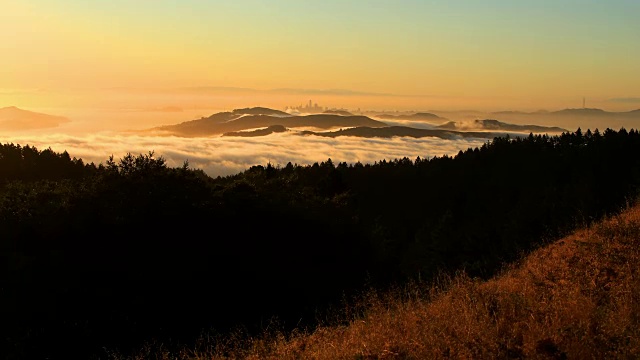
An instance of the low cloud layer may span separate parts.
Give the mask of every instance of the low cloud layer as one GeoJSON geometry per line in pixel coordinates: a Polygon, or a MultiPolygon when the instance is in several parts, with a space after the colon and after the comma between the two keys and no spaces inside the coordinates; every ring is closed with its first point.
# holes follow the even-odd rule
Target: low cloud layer
{"type": "Polygon", "coordinates": [[[99,133],[82,136],[74,136],[62,134],[0,136],[1,142],[35,146],[40,150],[48,148],[58,152],[67,151],[72,157],[81,158],[86,162],[103,163],[111,155],[119,159],[127,153],[138,154],[154,151],[157,156],[163,156],[170,166],[181,166],[185,160],[189,161],[191,167],[202,169],[211,176],[223,176],[238,173],[254,165],[264,165],[268,163],[284,166],[289,162],[302,165],[311,164],[331,158],[334,162],[360,163],[372,163],[383,159],[390,160],[406,157],[412,159],[455,154],[460,150],[480,146],[485,143],[487,139],[465,139],[447,140],[436,138],[415,138],[369,139],[350,137],[327,138],[314,136],[302,136],[292,133],[273,134],[268,136],[256,138],[224,137],[196,138],[126,135],[114,133],[99,133]]]}

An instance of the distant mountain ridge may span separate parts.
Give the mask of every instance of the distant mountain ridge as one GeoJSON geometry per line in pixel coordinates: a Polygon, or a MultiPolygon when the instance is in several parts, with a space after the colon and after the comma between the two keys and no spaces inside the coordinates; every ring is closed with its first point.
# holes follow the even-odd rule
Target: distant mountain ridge
{"type": "Polygon", "coordinates": [[[483,120],[476,120],[468,126],[463,125],[461,126],[457,123],[452,121],[436,127],[440,129],[455,130],[469,129],[474,130],[491,130],[517,132],[530,132],[535,133],[554,132],[567,132],[568,130],[558,127],[551,127],[535,125],[519,125],[507,123],[492,119],[485,119],[483,120]]]}
{"type": "Polygon", "coordinates": [[[235,109],[231,112],[234,114],[245,115],[258,115],[279,116],[283,116],[285,117],[292,116],[291,114],[278,110],[262,107],[255,107],[251,108],[247,108],[235,109]]]}
{"type": "MultiPolygon", "coordinates": [[[[504,136],[509,133],[502,132],[458,131],[439,129],[420,129],[403,126],[391,126],[387,127],[374,128],[368,127],[358,127],[325,132],[303,131],[299,133],[302,135],[311,135],[334,138],[341,136],[347,136],[369,138],[413,137],[414,138],[435,137],[443,139],[470,138],[481,138],[492,139],[499,136],[504,136]]],[[[513,136],[517,136],[518,134],[508,134],[513,136]]]]}
{"type": "Polygon", "coordinates": [[[245,109],[237,109],[232,112],[217,113],[205,118],[189,121],[174,125],[163,126],[151,129],[173,135],[184,136],[204,136],[215,135],[251,129],[262,128],[278,125],[289,128],[302,127],[313,127],[325,129],[337,127],[353,127],[358,126],[381,127],[388,126],[383,122],[374,120],[365,116],[345,116],[333,114],[317,114],[302,116],[295,116],[276,110],[265,108],[249,108],[245,109]]]}
{"type": "Polygon", "coordinates": [[[481,117],[476,117],[476,119],[480,118],[499,119],[510,123],[525,124],[537,124],[549,126],[558,126],[575,131],[577,128],[594,130],[595,129],[615,128],[619,129],[623,127],[627,129],[636,128],[640,127],[640,111],[635,110],[615,112],[596,108],[570,108],[561,110],[547,111],[525,112],[517,111],[490,113],[486,114],[481,117]]]}
{"type": "Polygon", "coordinates": [[[229,132],[223,134],[223,136],[234,137],[254,137],[265,136],[269,135],[273,133],[279,133],[288,131],[288,129],[281,125],[274,125],[268,127],[264,129],[260,129],[251,131],[247,131],[229,132]]]}
{"type": "Polygon", "coordinates": [[[573,108],[571,109],[565,109],[557,111],[551,112],[551,114],[559,114],[582,115],[588,115],[595,116],[612,114],[616,114],[617,113],[608,112],[602,109],[594,108],[573,108]]]}
{"type": "Polygon", "coordinates": [[[70,121],[68,118],[62,116],[58,116],[24,110],[13,106],[0,108],[0,130],[18,131],[23,130],[29,130],[49,128],[53,128],[70,121]]]}
{"type": "Polygon", "coordinates": [[[330,109],[323,112],[325,114],[332,114],[344,116],[354,116],[354,114],[348,111],[344,110],[334,110],[330,109]]]}
{"type": "MultiPolygon", "coordinates": [[[[397,136],[420,137],[432,136],[445,138],[458,137],[470,137],[491,138],[509,133],[558,133],[568,131],[560,127],[535,125],[519,125],[492,119],[477,120],[470,122],[449,122],[438,125],[429,125],[429,121],[446,119],[435,114],[422,112],[413,114],[396,115],[384,114],[375,117],[389,119],[389,123],[360,115],[354,115],[344,110],[329,110],[321,114],[301,115],[294,115],[281,111],[263,107],[251,107],[213,114],[208,117],[176,124],[157,127],[150,130],[170,135],[191,137],[217,135],[247,137],[265,136],[277,132],[284,132],[290,128],[311,127],[327,130],[341,128],[341,131],[327,132],[306,131],[301,133],[310,135],[327,136],[390,137],[397,136]],[[427,127],[407,125],[403,123],[394,123],[394,120],[405,120],[419,123],[423,120],[427,127]]],[[[505,114],[516,114],[513,112],[505,112],[505,114]]]]}
{"type": "Polygon", "coordinates": [[[268,108],[260,107],[254,107],[252,108],[247,108],[235,109],[230,112],[223,112],[217,113],[205,118],[205,117],[194,121],[203,121],[215,123],[222,123],[234,120],[246,115],[262,115],[282,117],[287,117],[292,116],[285,112],[268,108]]]}
{"type": "Polygon", "coordinates": [[[399,114],[401,115],[383,114],[375,117],[385,120],[441,120],[445,120],[447,119],[432,113],[427,113],[419,112],[421,113],[409,114],[399,114]]]}
{"type": "Polygon", "coordinates": [[[500,111],[492,112],[489,114],[502,115],[548,115],[552,116],[557,115],[568,115],[595,116],[618,116],[635,115],[640,113],[640,109],[635,110],[618,112],[612,111],[607,111],[602,109],[596,108],[569,108],[565,109],[551,111],[541,110],[533,112],[517,111],[500,111]]]}

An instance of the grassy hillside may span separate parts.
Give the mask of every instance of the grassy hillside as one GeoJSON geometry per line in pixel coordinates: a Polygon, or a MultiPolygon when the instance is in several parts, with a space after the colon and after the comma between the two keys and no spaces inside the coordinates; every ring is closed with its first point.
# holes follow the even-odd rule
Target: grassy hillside
{"type": "Polygon", "coordinates": [[[640,206],[635,206],[614,217],[578,231],[552,244],[537,250],[489,281],[474,280],[463,275],[443,280],[429,288],[419,284],[381,295],[373,291],[364,296],[355,307],[343,309],[342,320],[309,332],[299,331],[287,336],[278,333],[251,340],[239,341],[229,337],[215,341],[203,339],[198,349],[171,356],[152,346],[141,357],[146,358],[150,356],[205,359],[232,358],[263,359],[341,359],[528,358],[572,359],[601,358],[639,358],[640,348],[640,206]]]}

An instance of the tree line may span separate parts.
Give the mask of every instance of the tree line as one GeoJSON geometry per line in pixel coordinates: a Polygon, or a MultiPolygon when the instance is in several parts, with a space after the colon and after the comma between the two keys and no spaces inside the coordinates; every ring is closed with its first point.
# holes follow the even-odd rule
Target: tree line
{"type": "Polygon", "coordinates": [[[185,163],[183,167],[169,168],[164,159],[152,153],[107,159],[104,164],[85,163],[64,153],[11,144],[0,145],[0,292],[0,346],[6,358],[104,355],[104,349],[131,350],[150,340],[185,342],[195,339],[201,331],[213,328],[223,332],[236,326],[258,331],[271,316],[278,316],[285,326],[312,326],[321,312],[365,285],[383,287],[415,279],[429,279],[439,272],[463,269],[473,276],[491,276],[505,263],[575,227],[614,213],[637,198],[640,180],[640,136],[637,130],[577,131],[555,136],[537,135],[519,138],[496,138],[480,147],[458,152],[455,156],[385,160],[370,164],[325,161],[308,165],[258,165],[232,176],[212,178],[185,163]]]}

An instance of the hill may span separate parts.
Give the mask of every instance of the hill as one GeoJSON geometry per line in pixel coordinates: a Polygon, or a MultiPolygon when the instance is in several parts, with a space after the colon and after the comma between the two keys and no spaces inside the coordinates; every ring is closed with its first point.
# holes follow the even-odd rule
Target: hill
{"type": "Polygon", "coordinates": [[[262,107],[255,107],[251,108],[234,109],[233,114],[248,115],[259,115],[278,116],[287,117],[292,115],[285,112],[268,108],[262,107]]]}
{"type": "Polygon", "coordinates": [[[281,125],[274,125],[268,127],[264,129],[261,129],[250,131],[228,132],[223,134],[223,136],[250,137],[265,136],[274,133],[286,132],[288,129],[281,125]]]}
{"type": "Polygon", "coordinates": [[[640,206],[635,206],[616,216],[580,230],[552,244],[537,250],[499,276],[487,281],[479,281],[462,275],[430,285],[418,283],[390,293],[382,294],[373,290],[363,296],[358,304],[342,313],[343,324],[321,327],[311,332],[294,332],[291,336],[275,333],[245,343],[237,342],[209,344],[209,351],[195,351],[196,358],[302,359],[347,359],[530,358],[553,359],[620,358],[638,358],[640,354],[640,320],[638,313],[640,288],[640,206]]]}
{"type": "Polygon", "coordinates": [[[208,117],[204,117],[198,120],[192,120],[195,122],[205,122],[205,121],[209,123],[223,123],[229,121],[234,120],[243,115],[232,112],[222,112],[220,113],[213,114],[208,117]]]}
{"type": "Polygon", "coordinates": [[[495,137],[508,135],[507,133],[470,131],[454,131],[439,129],[423,129],[401,126],[391,126],[387,127],[380,127],[376,128],[366,127],[357,127],[335,131],[322,132],[306,131],[301,132],[301,135],[313,135],[325,137],[354,136],[353,137],[373,138],[410,137],[414,138],[435,137],[444,139],[465,138],[483,138],[492,139],[495,137]]]}
{"type": "Polygon", "coordinates": [[[548,114],[555,115],[559,115],[564,116],[562,115],[577,116],[608,116],[626,114],[624,113],[609,112],[601,109],[595,108],[574,108],[570,109],[565,109],[557,111],[551,112],[548,114]]]}
{"type": "Polygon", "coordinates": [[[594,108],[576,108],[551,111],[521,112],[515,111],[511,112],[491,113],[475,119],[488,118],[490,119],[495,118],[511,123],[520,124],[535,124],[547,126],[556,126],[567,129],[591,129],[622,128],[637,128],[640,121],[640,112],[630,111],[617,112],[594,108]]]}
{"type": "Polygon", "coordinates": [[[344,116],[352,116],[355,114],[353,114],[348,111],[344,110],[335,110],[331,109],[323,112],[325,114],[332,114],[344,116]]]}
{"type": "Polygon", "coordinates": [[[427,121],[432,120],[445,120],[447,119],[432,113],[416,113],[414,114],[405,114],[397,115],[385,114],[377,115],[378,118],[385,120],[423,120],[427,121]]]}
{"type": "MultiPolygon", "coordinates": [[[[291,116],[284,112],[277,110],[267,108],[259,107],[249,108],[235,109],[230,112],[222,112],[210,115],[209,117],[204,117],[195,121],[195,124],[206,123],[222,123],[234,120],[239,118],[245,115],[262,115],[282,117],[286,117],[291,116]]],[[[187,122],[192,124],[193,122],[187,122]]]]}
{"type": "Polygon", "coordinates": [[[569,108],[552,111],[541,110],[533,112],[515,111],[499,111],[493,112],[490,114],[501,115],[514,115],[537,116],[541,115],[554,117],[563,116],[578,116],[603,117],[636,116],[639,110],[626,111],[620,112],[608,111],[597,108],[569,108]]]}
{"type": "Polygon", "coordinates": [[[24,110],[14,106],[8,107],[0,108],[0,130],[18,131],[23,130],[30,130],[56,127],[63,123],[69,122],[69,118],[24,110]]]}
{"type": "Polygon", "coordinates": [[[295,116],[279,117],[268,115],[242,115],[234,117],[237,113],[224,113],[212,115],[212,117],[156,128],[154,129],[167,134],[182,136],[207,136],[258,128],[280,125],[288,128],[301,127],[313,127],[327,129],[341,127],[363,126],[376,127],[388,126],[385,123],[371,119],[365,116],[344,116],[332,114],[321,114],[302,116],[295,116]],[[229,119],[224,121],[219,121],[223,119],[229,119]]]}
{"type": "Polygon", "coordinates": [[[601,120],[640,120],[640,112],[636,110],[634,111],[624,111],[620,112],[608,111],[596,108],[569,108],[553,111],[540,111],[532,112],[510,111],[493,112],[492,115],[496,115],[502,119],[510,120],[515,119],[519,120],[534,119],[541,121],[553,121],[561,123],[567,121],[579,119],[592,121],[601,120]]]}
{"type": "Polygon", "coordinates": [[[459,130],[467,130],[472,129],[479,130],[502,131],[506,131],[528,133],[556,133],[567,132],[568,130],[558,127],[554,127],[535,125],[519,125],[507,123],[491,119],[487,119],[483,120],[476,120],[468,125],[464,123],[460,124],[452,121],[436,127],[440,129],[459,130]]]}

